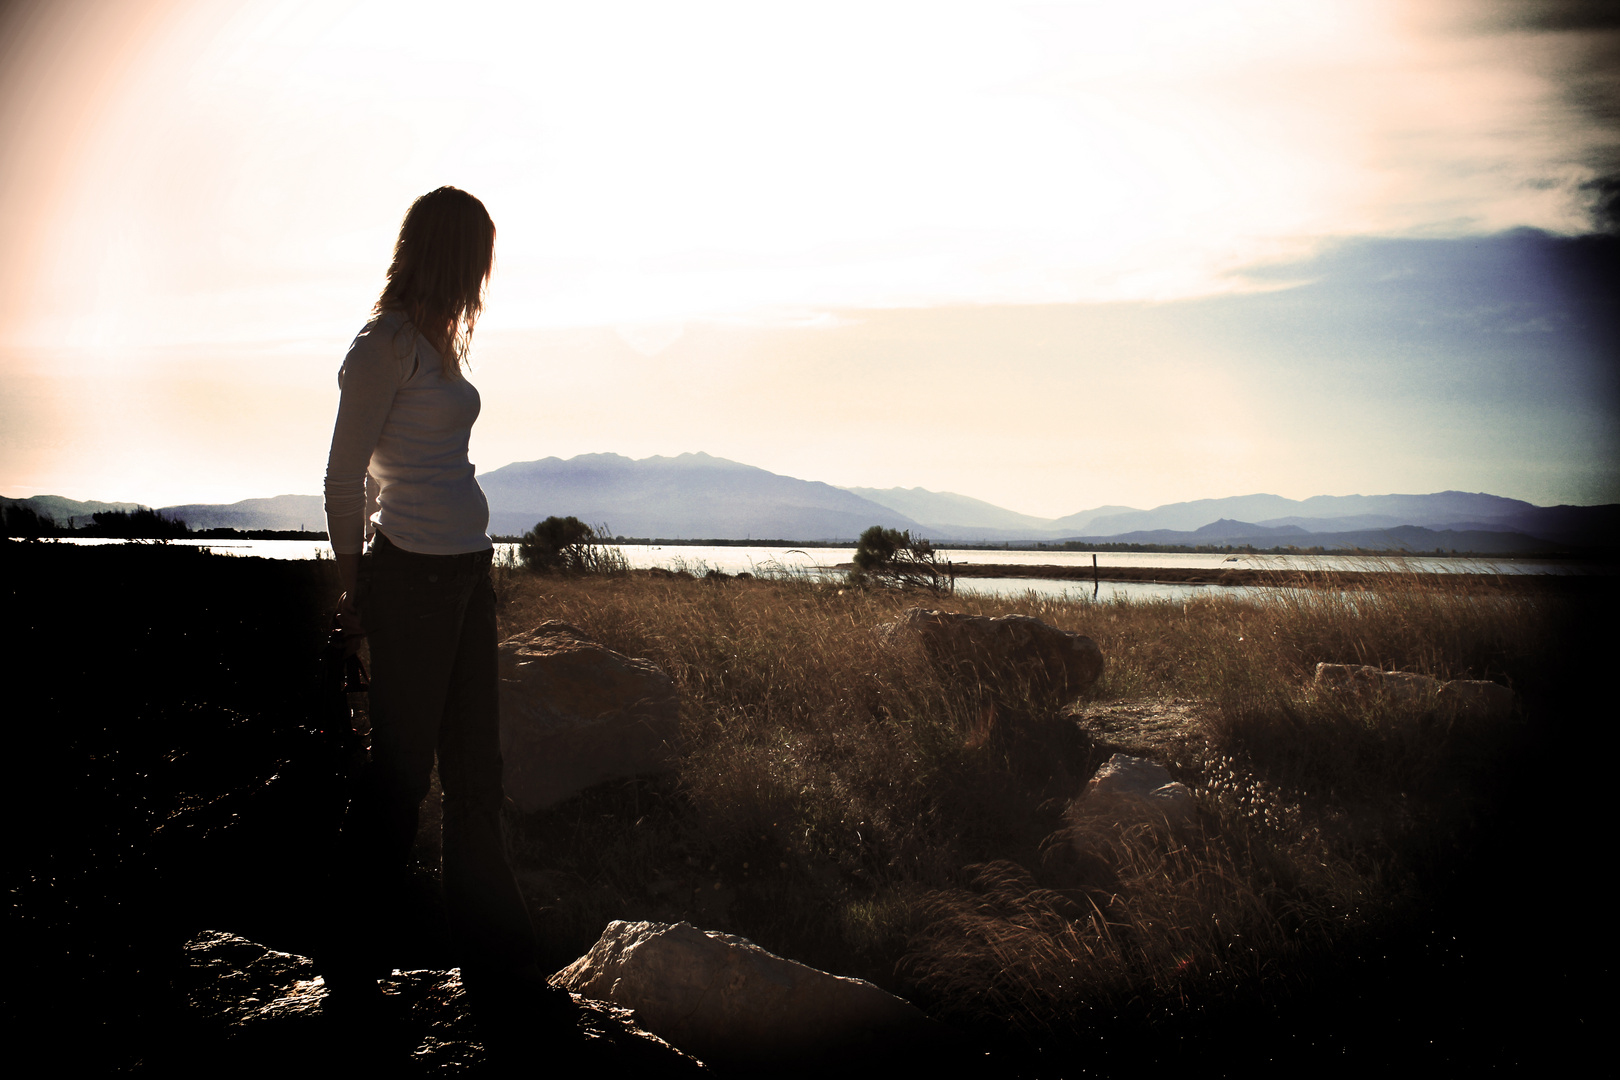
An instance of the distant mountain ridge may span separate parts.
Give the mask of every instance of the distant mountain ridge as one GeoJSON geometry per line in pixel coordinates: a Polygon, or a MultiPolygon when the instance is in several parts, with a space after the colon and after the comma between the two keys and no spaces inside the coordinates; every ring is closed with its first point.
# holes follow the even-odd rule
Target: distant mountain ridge
{"type": "Polygon", "coordinates": [[[61,525],[81,526],[90,523],[95,512],[130,512],[141,508],[140,504],[120,502],[80,501],[58,496],[46,495],[20,499],[0,498],[0,502],[26,508],[41,516],[55,521],[61,525]]]}
{"type": "MultiPolygon", "coordinates": [[[[1519,534],[1514,551],[1542,546],[1608,546],[1620,532],[1620,505],[1546,507],[1489,494],[1448,491],[1429,494],[1317,496],[1298,501],[1266,493],[1166,504],[1147,511],[1112,504],[1053,519],[1018,513],[972,497],[920,488],[846,488],[791,477],[704,453],[638,459],[603,453],[515,462],[479,476],[490,503],[492,535],[519,535],[547,516],[574,516],[593,524],[607,524],[618,535],[674,539],[852,540],[872,524],[906,530],[939,543],[1058,541],[1194,545],[1411,548],[1462,547],[1443,539],[1400,532],[1412,529],[1472,536],[1519,534]]],[[[183,519],[193,528],[324,530],[322,498],[311,495],[284,495],[223,505],[189,504],[159,508],[163,515],[183,519]]],[[[133,510],[137,504],[76,502],[51,495],[11,501],[61,521],[81,523],[102,509],[133,510]]]]}
{"type": "Polygon", "coordinates": [[[880,489],[850,487],[843,489],[902,514],[936,531],[940,529],[988,530],[1039,533],[1049,532],[1052,525],[1050,520],[1014,512],[977,499],[948,492],[933,492],[919,487],[880,489]]]}
{"type": "Polygon", "coordinates": [[[1620,532],[1620,505],[1540,507],[1524,501],[1482,493],[1447,491],[1427,495],[1315,496],[1301,500],[1261,494],[1167,504],[1148,510],[1107,505],[1053,520],[1016,514],[965,497],[919,489],[861,489],[853,490],[922,521],[924,534],[937,541],[995,539],[1193,545],[1205,544],[1326,546],[1407,547],[1412,545],[1381,538],[1390,530],[1411,527],[1460,533],[1517,533],[1525,537],[1517,550],[1534,547],[1531,538],[1569,546],[1590,546],[1608,543],[1620,532]],[[986,515],[966,526],[947,524],[945,515],[965,503],[1010,515],[1018,528],[993,529],[986,515]]]}
{"type": "MultiPolygon", "coordinates": [[[[1394,524],[1433,527],[1461,521],[1486,521],[1518,515],[1539,509],[1530,503],[1487,494],[1449,491],[1426,495],[1314,496],[1301,501],[1268,494],[1260,494],[1168,504],[1149,510],[1108,515],[1093,519],[1084,531],[1091,535],[1115,535],[1143,529],[1194,530],[1220,518],[1263,524],[1302,524],[1307,521],[1320,526],[1341,518],[1376,515],[1394,524]]],[[[1320,527],[1307,531],[1325,531],[1320,527]]]]}
{"type": "Polygon", "coordinates": [[[224,505],[204,504],[188,504],[164,507],[159,510],[164,516],[184,520],[191,529],[229,528],[243,530],[301,530],[325,532],[326,526],[323,497],[307,495],[282,495],[268,498],[255,498],[224,505]]]}
{"type": "Polygon", "coordinates": [[[635,460],[617,454],[588,454],[565,460],[553,457],[508,465],[478,478],[491,504],[491,533],[512,535],[526,531],[547,516],[574,516],[591,524],[607,524],[616,535],[677,539],[746,538],[813,540],[852,539],[873,525],[918,531],[919,523],[888,508],[826,483],[796,479],[703,453],[635,460]]]}
{"type": "MultiPolygon", "coordinates": [[[[1236,545],[1278,535],[1277,529],[1298,529],[1309,541],[1297,541],[1298,546],[1408,547],[1387,540],[1397,530],[1413,528],[1461,533],[1509,533],[1565,546],[1611,545],[1620,525],[1620,505],[1539,507],[1523,501],[1488,494],[1447,491],[1428,495],[1317,496],[1297,501],[1267,494],[1170,504],[1150,510],[1096,517],[1086,531],[1065,536],[1064,540],[1157,544],[1212,543],[1211,539],[1186,539],[1220,524],[1220,542],[1236,545]],[[1243,524],[1247,530],[1241,537],[1228,525],[1243,524]]],[[[1297,542],[1278,539],[1265,546],[1297,542]]]]}
{"type": "Polygon", "coordinates": [[[1296,526],[1268,528],[1253,523],[1224,520],[1190,531],[1164,530],[1141,531],[1105,537],[1080,538],[1080,542],[1140,545],[1144,547],[1247,547],[1263,550],[1292,547],[1351,550],[1402,551],[1417,554],[1464,552],[1486,555],[1510,555],[1557,552],[1576,546],[1516,532],[1493,529],[1432,529],[1412,525],[1341,532],[1308,532],[1296,526]]]}

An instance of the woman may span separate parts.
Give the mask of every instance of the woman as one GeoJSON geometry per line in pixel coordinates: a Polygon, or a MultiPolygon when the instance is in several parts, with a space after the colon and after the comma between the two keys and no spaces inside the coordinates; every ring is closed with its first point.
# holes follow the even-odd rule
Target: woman
{"type": "Polygon", "coordinates": [[[382,295],[339,370],[341,394],[325,481],[328,528],[343,588],[338,617],[353,647],[367,636],[371,655],[372,767],[345,820],[341,879],[370,926],[362,935],[332,942],[325,968],[333,990],[351,998],[376,998],[376,975],[388,971],[379,939],[398,903],[419,809],[437,753],[443,795],[443,875],[446,911],[469,989],[500,997],[525,988],[561,1007],[568,995],[544,990],[527,913],[503,852],[496,629],[487,504],[467,457],[470,429],[480,410],[480,396],[461,371],[493,262],[494,226],[481,201],[458,189],[444,186],[414,201],[404,219],[382,295]]]}

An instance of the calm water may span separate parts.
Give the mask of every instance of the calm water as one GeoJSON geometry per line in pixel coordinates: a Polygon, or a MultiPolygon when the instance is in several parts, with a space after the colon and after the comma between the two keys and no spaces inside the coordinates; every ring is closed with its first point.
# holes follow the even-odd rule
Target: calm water
{"type": "MultiPolygon", "coordinates": [[[[1098,552],[1100,567],[1237,568],[1292,570],[1371,570],[1396,568],[1431,573],[1610,573],[1614,568],[1564,562],[1467,558],[1413,557],[1400,560],[1347,556],[1300,556],[1098,552]]],[[[726,573],[836,575],[838,564],[851,562],[855,548],[814,548],[647,545],[627,545],[622,549],[631,567],[685,570],[700,575],[713,568],[726,573]]],[[[330,549],[324,541],[280,540],[177,540],[173,544],[205,548],[218,554],[286,559],[330,558],[330,549]]],[[[959,579],[958,591],[1009,596],[1031,593],[1044,597],[1093,598],[1093,584],[1072,580],[985,577],[959,579]]],[[[941,556],[959,564],[992,565],[1024,564],[1090,568],[1091,552],[1039,550],[941,550],[941,556]]],[[[1104,581],[1095,592],[1096,599],[1183,599],[1213,590],[1226,596],[1264,592],[1265,586],[1220,586],[1173,583],[1104,581]]],[[[54,541],[87,545],[126,542],[114,539],[64,538],[54,541]]],[[[516,560],[516,544],[497,544],[497,558],[516,560]]]]}

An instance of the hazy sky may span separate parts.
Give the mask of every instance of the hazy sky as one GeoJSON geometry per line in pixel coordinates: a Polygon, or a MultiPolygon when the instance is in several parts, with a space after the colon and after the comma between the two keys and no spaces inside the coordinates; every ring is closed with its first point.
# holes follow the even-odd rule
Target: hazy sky
{"type": "Polygon", "coordinates": [[[4,6],[0,41],[0,492],[175,504],[319,490],[336,398],[335,368],[378,293],[400,216],[413,197],[447,182],[477,193],[496,219],[498,269],[475,341],[472,378],[485,399],[472,456],[485,472],[514,460],[605,451],[641,456],[697,450],[832,484],[949,489],[1035,515],[1268,491],[1288,496],[1478,489],[1543,503],[1619,501],[1613,225],[1620,160],[1620,15],[1613,4],[1468,0],[989,4],[434,4],[55,0],[4,6]]]}

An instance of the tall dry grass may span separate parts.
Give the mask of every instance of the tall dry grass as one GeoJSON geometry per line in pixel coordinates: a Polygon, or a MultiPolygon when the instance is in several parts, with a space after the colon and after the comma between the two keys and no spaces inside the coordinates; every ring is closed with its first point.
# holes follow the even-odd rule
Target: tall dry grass
{"type": "Polygon", "coordinates": [[[1079,710],[1003,689],[993,706],[932,668],[919,649],[880,646],[871,629],[925,598],[791,578],[711,581],[684,577],[538,578],[507,572],[500,583],[507,632],[559,618],[614,649],[659,663],[681,690],[684,754],[675,778],[610,784],[515,824],[515,849],[525,887],[560,957],[583,951],[610,918],[680,919],[748,936],[770,949],[842,974],[862,975],[914,999],[938,1015],[1025,1031],[1072,1030],[1099,1009],[1156,1012],[1278,978],[1422,889],[1425,872],[1465,830],[1482,782],[1511,738],[1511,728],[1494,730],[1316,693],[1308,679],[1319,661],[1379,664],[1428,674],[1530,684],[1558,633],[1557,598],[1505,592],[1456,593],[1419,575],[1392,578],[1377,591],[1281,590],[1258,599],[1211,592],[1181,604],[951,597],[953,611],[1027,614],[1096,639],[1109,665],[1079,710]],[[1163,700],[1195,703],[1162,762],[1197,794],[1197,818],[1185,828],[1117,828],[1072,808],[1088,776],[1116,747],[1086,726],[1085,708],[1163,700]]]}

